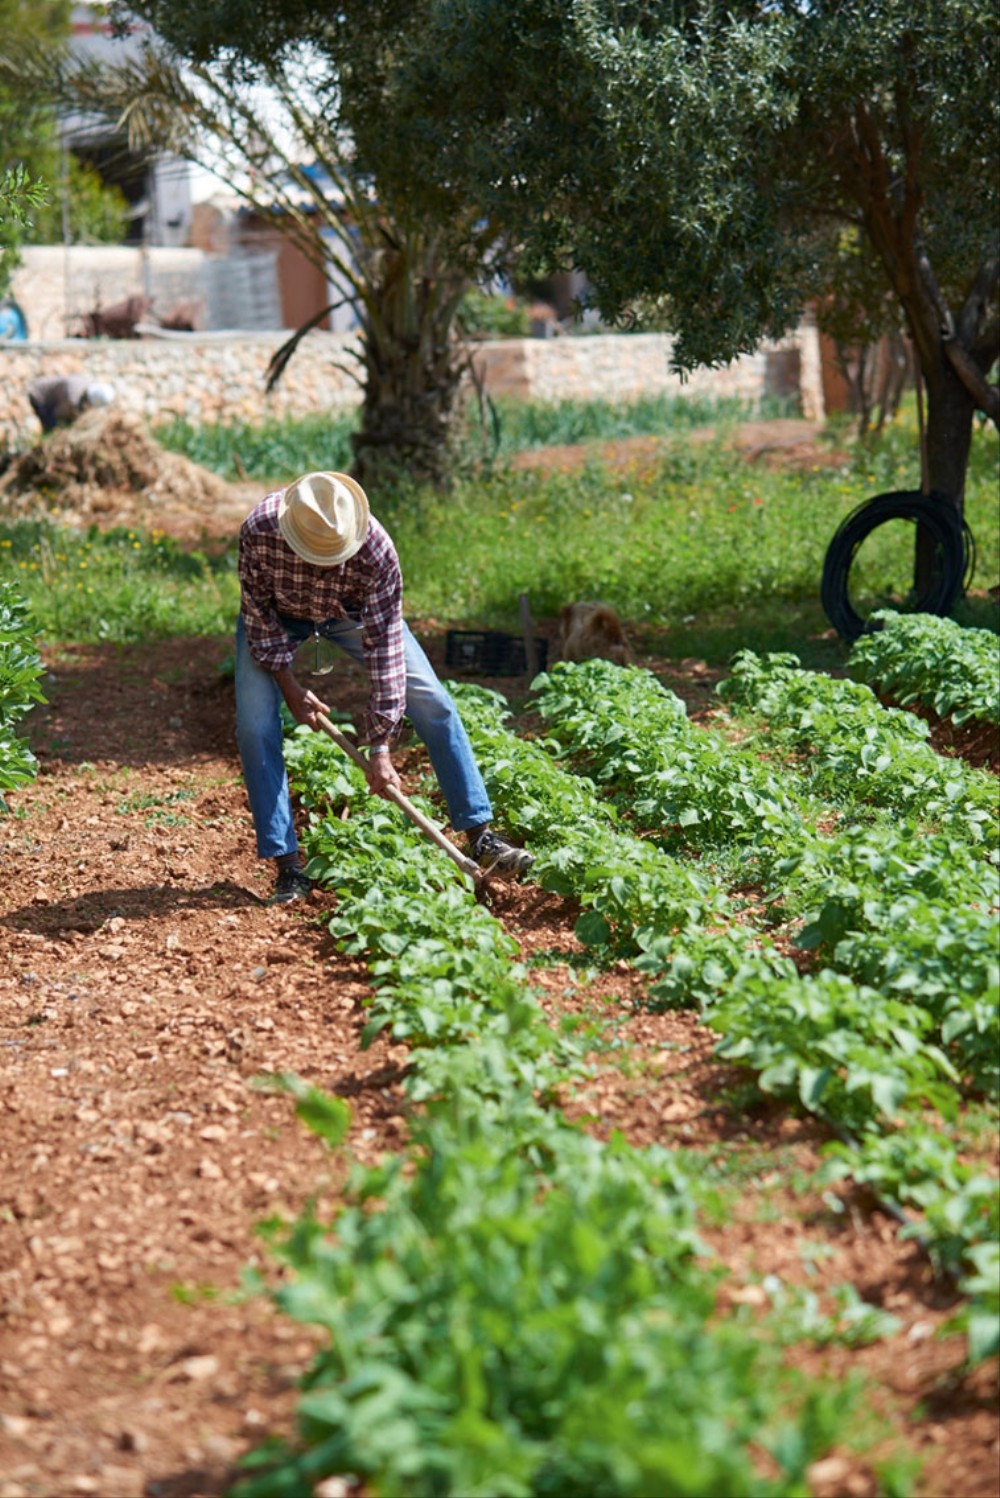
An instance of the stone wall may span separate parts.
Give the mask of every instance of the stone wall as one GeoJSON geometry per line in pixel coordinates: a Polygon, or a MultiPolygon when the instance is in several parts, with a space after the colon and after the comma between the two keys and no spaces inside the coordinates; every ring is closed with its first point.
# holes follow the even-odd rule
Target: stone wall
{"type": "Polygon", "coordinates": [[[492,394],[511,394],[543,401],[603,399],[615,403],[661,393],[718,399],[735,398],[755,403],[765,396],[798,397],[804,419],[821,421],[825,415],[819,339],[814,323],[804,322],[792,338],[769,345],[718,370],[696,369],[684,380],[669,369],[672,340],[665,334],[600,335],[502,340],[483,345],[477,360],[492,394]]]}
{"type": "MultiPolygon", "coordinates": [[[[179,334],[133,340],[62,340],[0,344],[0,448],[35,440],[40,429],[27,400],[27,385],[38,375],[77,373],[115,385],[119,406],[154,423],[176,416],[195,423],[248,421],[348,410],[358,405],[361,390],[349,370],[359,368],[357,335],[315,331],[304,338],[274,393],[264,391],[267,363],[288,334],[278,333],[179,334]]],[[[754,403],[766,395],[798,393],[803,416],[821,421],[824,414],[818,339],[814,328],[804,324],[795,338],[737,361],[720,371],[697,371],[684,383],[669,370],[670,339],[661,334],[603,335],[496,341],[480,345],[476,357],[489,394],[553,401],[566,398],[623,401],[657,393],[738,398],[754,403]]]]}
{"type": "Polygon", "coordinates": [[[29,384],[38,375],[77,374],[115,386],[117,405],[154,425],[177,416],[196,424],[211,423],[258,422],[269,416],[300,415],[354,408],[360,398],[357,384],[339,365],[357,352],[357,340],[348,335],[312,333],[305,338],[273,395],[265,394],[266,369],[273,354],[289,336],[285,332],[263,334],[179,334],[170,339],[100,340],[67,339],[53,342],[0,345],[0,446],[36,439],[40,429],[26,397],[29,384]]]}

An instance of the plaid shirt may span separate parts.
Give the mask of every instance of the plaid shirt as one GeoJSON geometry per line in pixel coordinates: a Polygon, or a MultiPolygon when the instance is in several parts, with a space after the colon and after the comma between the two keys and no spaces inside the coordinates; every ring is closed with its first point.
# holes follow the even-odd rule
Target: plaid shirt
{"type": "Polygon", "coordinates": [[[370,516],[368,535],[358,552],[342,564],[325,567],[315,566],[300,558],[283,538],[276,522],[282,490],[263,498],[243,523],[239,537],[239,575],[241,587],[241,611],[251,656],[272,673],[290,665],[298,643],[283,629],[279,614],[320,624],[332,619],[361,621],[362,647],[372,686],[364,726],[369,745],[390,743],[399,731],[405,708],[406,681],[402,612],[402,579],[395,547],[381,524],[370,516]]]}

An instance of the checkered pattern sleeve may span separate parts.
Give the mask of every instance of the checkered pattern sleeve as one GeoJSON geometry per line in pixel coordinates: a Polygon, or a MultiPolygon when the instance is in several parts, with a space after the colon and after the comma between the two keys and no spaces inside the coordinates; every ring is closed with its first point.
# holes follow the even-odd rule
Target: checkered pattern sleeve
{"type": "Polygon", "coordinates": [[[406,675],[402,609],[402,579],[396,552],[388,536],[380,526],[374,525],[368,542],[376,553],[376,575],[362,618],[362,643],[370,678],[371,688],[365,720],[365,735],[369,745],[391,744],[399,733],[405,709],[406,675]]]}
{"type": "Polygon", "coordinates": [[[240,530],[238,554],[238,573],[241,590],[241,610],[250,655],[264,668],[273,672],[288,666],[293,658],[295,646],[277,618],[274,601],[277,540],[273,527],[280,495],[279,491],[269,496],[247,517],[240,530]]]}

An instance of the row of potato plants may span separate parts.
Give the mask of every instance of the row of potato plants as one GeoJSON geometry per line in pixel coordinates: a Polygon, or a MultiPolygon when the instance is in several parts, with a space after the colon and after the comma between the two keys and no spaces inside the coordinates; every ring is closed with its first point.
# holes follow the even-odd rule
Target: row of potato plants
{"type": "MultiPolygon", "coordinates": [[[[991,777],[956,762],[945,762],[936,793],[926,798],[949,822],[949,834],[929,834],[923,826],[887,817],[866,802],[864,818],[850,819],[826,800],[809,803],[800,800],[797,813],[758,831],[751,850],[754,876],[763,882],[770,924],[795,922],[798,946],[834,956],[837,969],[940,1003],[938,1020],[958,1046],[958,1062],[995,1095],[997,1076],[989,994],[995,983],[996,919],[996,786],[991,777]],[[816,818],[830,824],[825,832],[816,829],[816,818]]],[[[634,820],[666,844],[689,854],[723,854],[718,833],[718,802],[746,781],[746,760],[756,758],[758,743],[749,740],[735,746],[688,723],[677,700],[648,673],[629,673],[602,663],[567,671],[558,669],[538,682],[540,711],[559,728],[560,746],[600,775],[634,820]],[[698,757],[715,762],[713,776],[683,777],[683,801],[679,803],[676,763],[690,764],[694,740],[698,757]]],[[[813,674],[791,670],[780,656],[769,664],[800,696],[813,674]]],[[[816,712],[810,728],[810,766],[824,762],[826,745],[816,712]]],[[[840,744],[847,714],[824,710],[822,717],[840,744]]],[[[814,682],[820,696],[831,686],[850,692],[855,684],[818,677],[814,682]]],[[[858,806],[859,774],[849,779],[846,799],[858,806]]],[[[722,690],[737,688],[746,699],[746,678],[734,675],[722,690]]],[[[920,762],[924,785],[935,780],[935,763],[920,762]]],[[[728,827],[729,842],[746,845],[742,827],[728,827]]],[[[898,808],[894,781],[883,775],[882,787],[889,781],[892,813],[898,808]]],[[[774,710],[773,677],[759,671],[753,679],[766,681],[774,710]]],[[[906,715],[888,713],[875,702],[875,712],[890,720],[906,715]]],[[[780,732],[766,739],[767,746],[780,742],[780,732]]],[[[882,741],[878,758],[893,746],[882,741]]]]}
{"type": "MultiPolygon", "coordinates": [[[[804,761],[809,791],[824,793],[812,809],[828,830],[809,827],[807,806],[799,823],[788,822],[777,839],[759,836],[753,852],[757,875],[769,881],[768,894],[773,910],[806,909],[801,940],[807,945],[829,947],[855,929],[870,937],[890,921],[899,937],[926,944],[926,935],[957,918],[960,943],[982,955],[969,972],[938,971],[936,988],[958,977],[967,997],[990,986],[991,967],[984,956],[996,947],[997,796],[995,779],[958,761],[943,760],[921,742],[915,771],[905,753],[912,724],[925,733],[920,721],[882,707],[865,688],[799,670],[780,655],[762,662],[745,652],[720,691],[733,703],[765,715],[765,735],[733,747],[715,735],[713,749],[723,773],[763,750],[771,755],[783,742],[808,749],[804,761]],[[848,774],[830,776],[831,742],[839,755],[854,755],[848,774]],[[860,762],[871,746],[876,775],[867,778],[860,762]],[[856,691],[865,691],[864,714],[851,715],[856,691]],[[917,799],[905,787],[908,770],[921,789],[917,799]],[[925,814],[920,822],[899,817],[916,806],[925,814]],[[926,830],[935,819],[943,831],[926,830]]],[[[560,713],[560,733],[569,733],[573,753],[586,755],[598,720],[611,738],[602,753],[603,775],[626,786],[641,758],[645,774],[653,779],[675,758],[677,734],[670,731],[677,705],[650,675],[628,682],[604,672],[597,709],[583,675],[576,678],[588,703],[576,720],[565,709],[565,683],[550,698],[543,690],[543,710],[560,713]],[[641,739],[629,743],[627,762],[613,742],[621,726],[621,696],[634,703],[645,695],[645,727],[641,739]]],[[[687,851],[705,851],[698,811],[688,817],[687,851]]],[[[632,800],[632,813],[650,827],[648,793],[632,800]]],[[[712,738],[686,724],[684,737],[712,738]]],[[[662,802],[652,810],[671,815],[662,802]]]]}
{"type": "MultiPolygon", "coordinates": [[[[595,661],[582,666],[559,666],[535,682],[539,707],[553,731],[547,752],[573,756],[642,828],[675,853],[724,860],[730,848],[750,850],[771,923],[784,918],[825,965],[804,975],[787,959],[775,959],[764,928],[753,944],[740,932],[747,963],[710,972],[665,910],[646,929],[647,950],[661,942],[694,960],[688,990],[724,1037],[719,1052],[757,1068],[762,1089],[792,1094],[850,1138],[840,1149],[840,1166],[922,1213],[924,1239],[941,1266],[962,1273],[973,1300],[969,1317],[971,1351],[978,1357],[995,1344],[996,1183],[963,1165],[956,1143],[941,1140],[925,1114],[929,1103],[947,1120],[956,1120],[962,1076],[996,1094],[995,866],[983,856],[988,829],[975,778],[971,809],[957,796],[936,798],[961,836],[941,837],[873,815],[872,826],[833,818],[834,833],[817,830],[822,804],[796,798],[798,776],[782,781],[779,766],[761,766],[753,746],[731,744],[688,723],[682,705],[649,674],[595,661]],[[766,802],[753,832],[742,815],[748,783],[754,785],[753,809],[766,802]],[[954,979],[948,957],[958,958],[954,979]]],[[[546,777],[565,775],[555,764],[539,767],[540,745],[524,745],[505,730],[499,700],[485,733],[481,693],[458,690],[478,751],[491,757],[490,783],[509,820],[531,838],[531,822],[522,813],[527,781],[540,774],[535,794],[544,801],[546,777]]],[[[544,861],[537,877],[549,882],[544,861]]]]}
{"type": "Polygon", "coordinates": [[[1000,637],[991,630],[964,627],[951,620],[923,614],[904,616],[887,609],[871,616],[879,628],[860,637],[851,648],[847,666],[853,676],[904,706],[920,704],[953,721],[957,727],[969,722],[1000,724],[1000,637]]]}
{"type": "Polygon", "coordinates": [[[842,819],[829,834],[811,841],[769,868],[771,884],[784,880],[784,912],[801,916],[798,944],[820,950],[841,970],[928,1008],[963,1075],[995,1100],[1000,1090],[1000,1057],[997,1052],[998,852],[998,798],[995,777],[938,755],[922,740],[910,742],[911,724],[926,732],[921,721],[882,706],[863,687],[804,671],[778,655],[759,660],[745,652],[720,690],[733,707],[762,717],[765,743],[806,752],[807,773],[842,819]],[[868,777],[855,762],[841,775],[830,774],[830,759],[850,753],[853,731],[856,758],[874,745],[874,773],[868,777]],[[803,703],[812,693],[821,706],[802,729],[803,703]]]}
{"type": "Polygon", "coordinates": [[[0,816],[7,810],[3,792],[33,779],[37,772],[37,762],[25,740],[18,735],[17,727],[35,702],[44,701],[40,686],[42,668],[36,645],[36,630],[26,604],[19,594],[9,585],[0,585],[0,816]]]}
{"type": "Polygon", "coordinates": [[[766,724],[766,751],[792,753],[815,794],[836,807],[864,812],[885,811],[995,849],[997,828],[996,779],[961,760],[939,755],[929,743],[930,729],[923,720],[900,708],[883,706],[868,685],[802,669],[797,657],[788,653],[762,656],[744,650],[735,657],[730,677],[719,685],[719,693],[734,711],[753,714],[766,724]]]}
{"type": "MultiPolygon", "coordinates": [[[[995,884],[995,868],[954,845],[896,825],[838,826],[834,836],[817,832],[804,805],[767,829],[759,824],[752,848],[756,878],[763,879],[771,924],[798,917],[799,945],[827,949],[840,945],[837,967],[873,982],[884,979],[904,990],[917,982],[905,943],[918,950],[947,939],[961,957],[959,994],[948,998],[941,951],[928,951],[925,959],[938,969],[922,984],[928,1002],[937,994],[943,1011],[938,1017],[959,1049],[959,1061],[995,1092],[996,1070],[990,1007],[981,997],[994,983],[995,920],[989,908],[995,884]],[[869,937],[886,934],[887,921],[905,947],[885,948],[879,968],[869,937]],[[893,967],[906,969],[892,978],[893,967]]],[[[720,854],[720,804],[727,813],[734,793],[741,800],[753,749],[694,728],[677,708],[681,705],[650,676],[595,662],[587,667],[555,671],[538,682],[540,710],[559,727],[558,747],[583,760],[623,802],[635,820],[676,851],[720,854]],[[691,761],[712,765],[711,774],[690,775],[691,761]]],[[[733,843],[746,844],[746,826],[729,821],[722,831],[733,843]]],[[[978,848],[983,823],[963,810],[960,826],[971,828],[978,848]]],[[[989,790],[989,777],[972,772],[989,790]]]]}
{"type": "MultiPolygon", "coordinates": [[[[384,1030],[408,1045],[409,1148],[375,1167],[353,1167],[342,1206],[328,1221],[311,1209],[294,1223],[271,1225],[271,1242],[291,1273],[272,1293],[285,1312],[329,1334],[302,1383],[296,1439],[259,1447],[236,1491],[245,1498],[308,1494],[328,1474],[355,1473],[372,1492],[430,1495],[638,1494],[803,1494],[809,1464],[847,1434],[853,1391],[802,1382],[783,1370],[778,1348],[740,1316],[717,1316],[716,1276],[705,1262],[694,1223],[699,1190],[679,1155],[664,1149],[633,1149],[619,1135],[604,1144],[566,1120],[559,1107],[560,1089],[582,1073],[594,1036],[576,1021],[554,1029],[546,1019],[508,933],[475,899],[468,883],[391,808],[372,801],[361,778],[323,738],[301,729],[286,742],[290,776],[308,812],[309,870],[337,896],[330,928],[342,951],[366,961],[374,989],[366,1042],[384,1030]],[[756,1452],[767,1451],[771,1473],[764,1476],[756,1452]]],[[[288,1077],[300,1117],[335,1146],[342,1143],[350,1121],[346,1104],[288,1077]]],[[[883,1489],[901,1490],[889,1464],[883,1489]]],[[[696,882],[688,898],[705,903],[696,882]]]]}

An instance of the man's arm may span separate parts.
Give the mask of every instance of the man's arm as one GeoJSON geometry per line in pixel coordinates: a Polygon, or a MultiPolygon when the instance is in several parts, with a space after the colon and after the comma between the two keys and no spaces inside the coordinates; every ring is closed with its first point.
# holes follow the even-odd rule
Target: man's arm
{"type": "Polygon", "coordinates": [[[365,719],[365,735],[370,746],[383,752],[393,744],[400,730],[405,710],[406,688],[406,671],[402,605],[402,580],[397,555],[390,539],[380,530],[383,553],[377,581],[366,599],[362,617],[362,646],[370,681],[370,693],[365,719]]]}
{"type": "Polygon", "coordinates": [[[310,690],[303,687],[298,681],[290,665],[279,668],[272,673],[281,691],[286,704],[296,721],[314,729],[319,728],[317,714],[329,715],[330,707],[310,690]]]}
{"type": "MultiPolygon", "coordinates": [[[[310,690],[303,688],[294,675],[291,667],[284,667],[272,673],[295,720],[315,730],[319,728],[318,714],[329,716],[330,708],[310,690]]],[[[402,787],[398,773],[392,763],[388,745],[378,745],[369,750],[366,778],[371,792],[385,797],[390,787],[401,791],[402,787]]]]}
{"type": "Polygon", "coordinates": [[[376,745],[369,750],[368,763],[366,774],[369,787],[373,793],[384,796],[389,788],[403,789],[398,773],[392,763],[388,745],[376,745]]]}

